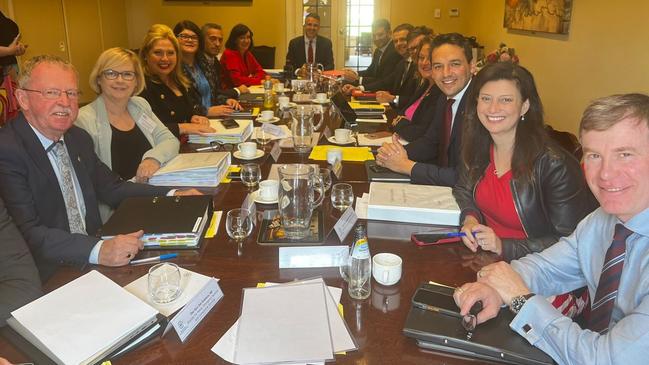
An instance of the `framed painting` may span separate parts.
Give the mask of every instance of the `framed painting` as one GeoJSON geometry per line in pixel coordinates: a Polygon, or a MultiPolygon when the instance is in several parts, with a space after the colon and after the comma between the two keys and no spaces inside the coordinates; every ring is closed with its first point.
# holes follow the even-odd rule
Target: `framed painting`
{"type": "Polygon", "coordinates": [[[510,29],[543,32],[561,34],[568,34],[571,16],[572,0],[505,0],[504,21],[504,27],[510,29]]]}

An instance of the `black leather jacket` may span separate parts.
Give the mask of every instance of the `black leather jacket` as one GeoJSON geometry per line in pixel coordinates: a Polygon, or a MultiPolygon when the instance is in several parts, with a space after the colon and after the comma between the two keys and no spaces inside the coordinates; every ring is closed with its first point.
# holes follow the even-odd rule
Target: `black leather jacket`
{"type": "MultiPolygon", "coordinates": [[[[515,208],[528,239],[503,239],[502,256],[507,261],[519,258],[533,252],[541,251],[555,243],[560,237],[570,235],[581,220],[599,205],[588,188],[579,163],[573,156],[558,146],[552,145],[546,147],[545,151],[537,157],[533,169],[532,181],[512,179],[510,185],[515,208]]],[[[464,217],[471,212],[484,224],[484,218],[475,204],[475,189],[477,184],[470,185],[465,168],[461,169],[459,181],[452,191],[462,212],[460,222],[464,222],[464,217]]]]}

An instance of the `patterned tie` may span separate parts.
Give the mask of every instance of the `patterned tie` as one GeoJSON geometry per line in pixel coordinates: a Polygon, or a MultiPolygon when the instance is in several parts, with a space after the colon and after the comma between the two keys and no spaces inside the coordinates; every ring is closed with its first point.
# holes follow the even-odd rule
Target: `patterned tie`
{"type": "Polygon", "coordinates": [[[444,125],[443,126],[441,138],[441,142],[439,146],[439,156],[438,161],[440,167],[448,167],[448,148],[450,143],[450,139],[452,128],[452,121],[453,117],[452,110],[452,106],[456,99],[447,99],[445,113],[444,125]]]}
{"type": "Polygon", "coordinates": [[[624,265],[626,238],[634,232],[619,224],[615,225],[615,233],[611,245],[608,249],[605,258],[600,278],[591,310],[588,328],[596,332],[604,334],[608,331],[612,312],[616,299],[621,276],[624,265]]]}
{"type": "Polygon", "coordinates": [[[308,55],[308,62],[309,64],[313,64],[314,62],[313,41],[314,40],[309,40],[308,55]]]}
{"type": "Polygon", "coordinates": [[[64,146],[64,142],[60,140],[49,146],[46,152],[53,151],[60,171],[61,184],[61,190],[64,198],[69,226],[70,232],[86,234],[83,220],[81,216],[79,207],[75,193],[74,188],[73,176],[74,172],[67,150],[64,146]]]}

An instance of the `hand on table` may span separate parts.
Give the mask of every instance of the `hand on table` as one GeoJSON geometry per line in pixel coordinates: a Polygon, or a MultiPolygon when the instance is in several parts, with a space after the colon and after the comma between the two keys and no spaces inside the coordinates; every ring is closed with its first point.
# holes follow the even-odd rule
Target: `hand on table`
{"type": "Polygon", "coordinates": [[[530,289],[526,285],[518,273],[514,271],[512,267],[507,263],[501,261],[482,268],[477,274],[478,282],[485,284],[493,288],[499,295],[503,303],[510,305],[512,298],[530,293],[530,289]]]}
{"type": "Polygon", "coordinates": [[[474,282],[472,283],[466,283],[455,290],[453,297],[456,303],[460,308],[460,312],[463,316],[468,314],[472,306],[478,301],[482,301],[483,309],[477,314],[477,324],[484,323],[484,322],[497,316],[503,303],[499,294],[495,289],[483,283],[474,282]]]}
{"type": "Polygon", "coordinates": [[[343,75],[344,79],[349,81],[352,82],[359,80],[359,78],[358,74],[354,71],[350,69],[344,69],[343,71],[343,75]]]}
{"type": "Polygon", "coordinates": [[[395,172],[401,173],[410,176],[413,167],[415,163],[408,159],[407,151],[404,148],[399,141],[399,137],[396,133],[392,135],[392,143],[385,143],[378,149],[378,153],[376,157],[377,164],[387,168],[395,172]]]}
{"type": "Polygon", "coordinates": [[[190,120],[190,123],[202,125],[209,125],[209,120],[207,117],[199,115],[193,115],[190,120]]]}
{"type": "Polygon", "coordinates": [[[382,103],[389,103],[394,101],[395,97],[395,96],[391,94],[387,91],[377,91],[376,94],[376,98],[377,102],[382,103]]]}
{"type": "Polygon", "coordinates": [[[346,84],[342,86],[342,92],[347,95],[351,95],[351,94],[353,91],[358,89],[358,88],[350,84],[346,84]]]}
{"type": "Polygon", "coordinates": [[[247,86],[243,84],[236,87],[240,94],[246,94],[250,92],[247,86]]]}
{"type": "Polygon", "coordinates": [[[215,132],[215,129],[211,128],[209,125],[205,125],[196,123],[179,123],[179,126],[180,134],[194,134],[211,133],[215,132]]]}
{"type": "Polygon", "coordinates": [[[226,104],[227,105],[231,107],[235,110],[241,110],[242,108],[239,102],[235,99],[229,98],[231,99],[227,99],[226,104]]]}
{"type": "MultiPolygon", "coordinates": [[[[233,106],[226,104],[223,105],[221,105],[211,106],[208,110],[208,115],[211,116],[230,116],[235,108],[233,106]]],[[[233,99],[227,99],[230,100],[235,100],[233,99]]]]}
{"type": "Polygon", "coordinates": [[[160,167],[160,163],[156,160],[152,158],[146,158],[142,160],[138,167],[135,178],[135,181],[139,183],[146,183],[151,177],[160,167]]]}
{"type": "Polygon", "coordinates": [[[461,231],[467,234],[462,239],[463,243],[473,252],[476,252],[478,247],[482,248],[482,250],[493,252],[499,255],[502,255],[502,241],[495,233],[492,228],[479,223],[475,217],[471,215],[467,215],[462,226],[461,231]]]}
{"type": "Polygon", "coordinates": [[[105,266],[120,266],[127,265],[137,254],[143,247],[143,243],[140,239],[143,235],[144,231],[140,230],[139,231],[127,234],[119,235],[107,240],[104,240],[100,248],[98,263],[105,266]]]}

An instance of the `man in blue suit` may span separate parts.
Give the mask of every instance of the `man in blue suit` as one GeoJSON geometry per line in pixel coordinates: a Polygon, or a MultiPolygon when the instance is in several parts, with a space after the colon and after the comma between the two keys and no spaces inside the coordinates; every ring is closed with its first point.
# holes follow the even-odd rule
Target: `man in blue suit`
{"type": "MultiPolygon", "coordinates": [[[[5,201],[8,211],[25,238],[43,278],[47,278],[58,265],[83,266],[88,263],[115,266],[127,265],[143,246],[141,241],[142,231],[132,233],[105,240],[94,237],[102,223],[98,212],[98,201],[102,201],[115,208],[126,197],[162,195],[169,193],[170,189],[126,182],[104,165],[94,153],[92,140],[85,131],[73,125],[78,113],[78,76],[73,66],[66,61],[52,56],[38,56],[26,63],[19,81],[19,88],[16,94],[23,113],[0,130],[0,194],[5,201]]],[[[181,194],[197,194],[196,189],[181,194]]]]}

